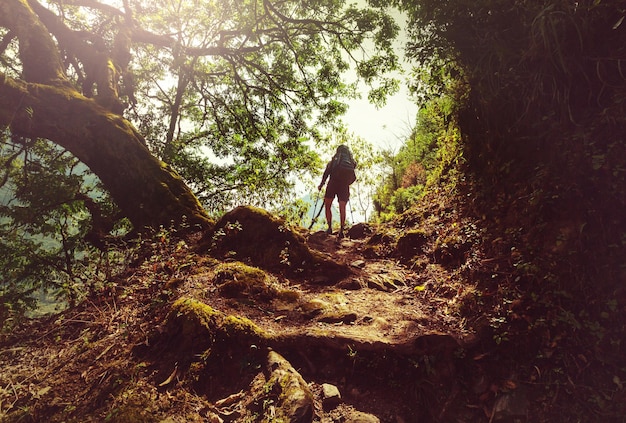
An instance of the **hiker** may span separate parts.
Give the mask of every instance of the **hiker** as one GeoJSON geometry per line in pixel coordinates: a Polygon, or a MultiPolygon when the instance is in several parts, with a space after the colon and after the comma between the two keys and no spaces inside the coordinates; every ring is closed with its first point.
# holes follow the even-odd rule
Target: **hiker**
{"type": "Polygon", "coordinates": [[[331,208],[333,200],[337,196],[339,205],[340,221],[340,229],[338,235],[339,239],[344,236],[344,227],[346,216],[346,206],[350,196],[349,186],[356,180],[355,169],[357,165],[348,147],[344,145],[340,145],[337,149],[335,154],[331,160],[327,165],[318,189],[320,192],[327,178],[330,177],[325,193],[324,198],[325,213],[328,226],[327,233],[332,235],[332,212],[331,208]]]}

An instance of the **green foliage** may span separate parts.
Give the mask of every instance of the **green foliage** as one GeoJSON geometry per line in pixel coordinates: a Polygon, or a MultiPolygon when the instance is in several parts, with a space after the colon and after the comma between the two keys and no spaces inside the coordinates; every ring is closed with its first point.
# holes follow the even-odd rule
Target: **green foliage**
{"type": "Polygon", "coordinates": [[[382,104],[386,96],[397,90],[397,81],[380,77],[397,68],[397,61],[391,42],[398,30],[394,21],[379,8],[360,8],[337,0],[272,2],[245,2],[225,0],[218,3],[208,2],[174,5],[169,2],[147,2],[138,18],[142,27],[156,34],[177,34],[176,46],[170,53],[151,44],[135,46],[132,67],[135,75],[137,104],[152,106],[131,109],[129,115],[145,135],[153,152],[171,165],[188,181],[204,205],[214,213],[236,204],[247,203],[269,208],[293,188],[292,176],[296,171],[315,169],[317,154],[308,148],[307,140],[322,140],[322,129],[333,127],[347,106],[340,101],[355,95],[355,87],[342,82],[342,74],[352,65],[361,79],[372,88],[371,100],[382,104]],[[366,43],[369,54],[358,59],[351,51],[361,49],[366,43]]]}
{"type": "Polygon", "coordinates": [[[85,237],[93,230],[92,217],[85,205],[86,198],[99,196],[103,211],[108,206],[92,175],[73,156],[53,145],[39,140],[16,139],[4,141],[0,150],[0,162],[4,175],[4,184],[0,188],[0,299],[0,316],[6,326],[12,324],[29,310],[37,306],[34,296],[40,292],[52,292],[61,305],[73,303],[94,289],[100,287],[111,273],[118,254],[112,250],[101,251],[86,242],[85,237]]]}
{"type": "MultiPolygon", "coordinates": [[[[430,97],[423,105],[418,112],[416,125],[411,135],[400,149],[397,154],[387,153],[386,161],[390,171],[376,192],[374,203],[379,220],[386,220],[409,209],[421,196],[425,187],[438,183],[442,177],[458,163],[462,156],[460,145],[460,135],[456,116],[462,100],[462,83],[448,76],[446,80],[436,81],[445,85],[437,88],[438,96],[430,97]]],[[[431,81],[423,81],[422,87],[430,87],[431,81]]],[[[425,93],[428,88],[423,88],[425,93]]]]}
{"type": "MultiPolygon", "coordinates": [[[[245,203],[274,208],[281,206],[301,173],[318,168],[319,156],[310,148],[338,125],[338,118],[346,109],[343,99],[354,97],[356,84],[346,85],[341,76],[351,67],[372,91],[371,97],[378,103],[397,89],[397,82],[384,76],[398,67],[391,42],[399,28],[382,7],[358,7],[339,0],[323,0],[274,2],[257,0],[243,2],[236,0],[181,2],[139,0],[119,7],[96,3],[84,6],[59,2],[32,5],[32,20],[41,19],[51,38],[31,39],[27,43],[41,42],[40,51],[56,45],[45,41],[56,39],[59,52],[50,52],[49,58],[64,57],[63,69],[54,69],[55,76],[63,72],[76,91],[72,96],[86,95],[115,114],[122,110],[101,102],[106,95],[118,95],[112,99],[125,107],[126,117],[136,125],[151,151],[182,175],[211,214],[219,214],[234,204],[245,203]]],[[[0,292],[13,314],[24,308],[29,293],[50,290],[71,304],[104,282],[118,258],[104,241],[115,230],[116,210],[94,178],[72,155],[41,140],[20,139],[6,130],[0,154],[0,190],[4,200],[0,209],[1,251],[0,292]],[[101,244],[98,251],[90,244],[101,244]]],[[[8,30],[3,23],[0,33],[5,39],[0,65],[1,73],[19,79],[41,71],[29,68],[20,31],[8,30]]],[[[60,121],[58,131],[80,140],[84,128],[64,128],[60,121]]],[[[286,213],[291,220],[301,214],[302,205],[294,204],[286,213]]],[[[17,116],[16,110],[3,110],[3,116],[17,116]]],[[[24,114],[32,118],[32,110],[26,109],[24,114]]]]}
{"type": "Polygon", "coordinates": [[[297,226],[306,226],[304,224],[310,204],[301,199],[297,199],[292,202],[288,202],[287,204],[283,204],[281,208],[274,213],[281,217],[281,218],[285,220],[285,224],[292,227],[297,226]]]}
{"type": "MultiPolygon", "coordinates": [[[[552,0],[540,2],[493,0],[439,2],[433,0],[419,1],[395,1],[411,16],[409,54],[420,64],[446,63],[451,76],[465,79],[471,88],[457,113],[464,144],[450,143],[436,154],[441,163],[454,164],[457,157],[466,159],[465,176],[477,180],[483,192],[469,204],[485,223],[484,245],[488,259],[504,263],[481,288],[491,295],[495,292],[494,306],[500,314],[491,321],[493,340],[502,356],[514,357],[516,367],[526,359],[526,367],[539,369],[530,381],[545,388],[543,420],[574,420],[621,419],[623,406],[617,395],[625,369],[617,357],[623,356],[624,326],[613,317],[610,300],[623,297],[626,222],[625,218],[626,166],[625,145],[624,97],[626,80],[620,61],[625,51],[624,3],[594,0],[575,2],[552,0]],[[561,396],[563,386],[568,386],[566,395],[561,396]]],[[[441,74],[429,65],[419,73],[437,85],[441,74]]],[[[445,165],[431,174],[435,178],[446,173],[445,165]]],[[[424,98],[431,98],[438,88],[426,92],[424,98]]],[[[461,138],[457,131],[450,138],[461,138]]],[[[413,87],[420,88],[421,78],[413,87]]]]}

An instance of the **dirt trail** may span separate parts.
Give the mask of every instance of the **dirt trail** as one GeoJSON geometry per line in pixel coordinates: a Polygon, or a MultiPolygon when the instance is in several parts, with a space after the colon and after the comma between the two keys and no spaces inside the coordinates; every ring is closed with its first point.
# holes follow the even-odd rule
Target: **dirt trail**
{"type": "MultiPolygon", "coordinates": [[[[430,298],[420,292],[420,275],[393,259],[364,258],[362,253],[366,240],[339,239],[320,233],[315,233],[310,236],[307,242],[309,248],[316,249],[342,263],[349,265],[353,274],[336,285],[319,287],[308,285],[299,287],[303,297],[300,307],[318,302],[323,306],[320,315],[307,322],[295,318],[293,330],[303,330],[314,335],[321,332],[339,337],[351,338],[364,343],[394,345],[405,344],[423,335],[433,333],[446,333],[459,338],[463,337],[461,323],[450,316],[444,314],[439,306],[443,300],[439,298],[430,298]]],[[[289,320],[281,321],[281,331],[289,330],[289,320]]]]}
{"type": "MultiPolygon", "coordinates": [[[[444,277],[444,269],[415,272],[393,258],[372,257],[367,253],[368,239],[341,239],[319,232],[305,235],[306,245],[320,256],[350,267],[349,275],[331,283],[322,274],[300,277],[257,270],[269,283],[266,292],[247,287],[238,295],[224,295],[218,269],[242,264],[235,260],[217,260],[182,244],[154,245],[146,259],[117,281],[113,281],[100,293],[77,307],[58,316],[33,321],[0,340],[0,417],[11,416],[7,422],[29,415],[32,421],[98,421],[116,414],[130,416],[135,409],[148,410],[156,415],[207,415],[197,404],[210,408],[209,396],[199,395],[190,375],[178,371],[177,359],[163,360],[152,339],[164,333],[171,305],[179,298],[195,298],[226,316],[245,317],[273,337],[274,344],[303,374],[319,401],[322,384],[329,382],[339,386],[344,398],[342,404],[330,411],[316,410],[316,422],[351,421],[347,417],[359,410],[378,416],[381,421],[407,422],[432,389],[432,381],[423,388],[418,384],[408,393],[404,387],[405,382],[418,380],[435,365],[428,358],[445,350],[448,355],[468,337],[462,323],[447,306],[454,298],[454,293],[436,291],[434,278],[444,277]]],[[[210,386],[222,386],[211,394],[219,399],[234,395],[250,383],[247,379],[237,380],[224,375],[210,386]]],[[[195,373],[212,381],[215,369],[195,373]]],[[[236,402],[243,408],[245,395],[236,402]]],[[[257,395],[265,395],[260,387],[257,395]]]]}
{"type": "Polygon", "coordinates": [[[338,345],[358,344],[361,348],[376,350],[391,346],[409,352],[414,341],[425,335],[436,334],[453,338],[461,342],[467,335],[463,328],[463,323],[441,305],[451,300],[434,295],[423,287],[430,282],[423,275],[406,267],[397,260],[386,258],[365,258],[363,253],[368,239],[339,238],[320,232],[308,234],[306,245],[330,259],[349,266],[351,274],[336,283],[329,283],[322,274],[308,279],[296,280],[281,276],[279,283],[282,289],[289,289],[297,298],[291,296],[286,300],[279,297],[270,301],[255,301],[252,306],[246,305],[250,298],[226,299],[209,294],[206,289],[215,277],[211,269],[205,274],[195,275],[191,282],[178,289],[192,297],[200,298],[225,313],[239,315],[250,319],[265,330],[274,334],[309,336],[313,338],[325,338],[338,345]]]}

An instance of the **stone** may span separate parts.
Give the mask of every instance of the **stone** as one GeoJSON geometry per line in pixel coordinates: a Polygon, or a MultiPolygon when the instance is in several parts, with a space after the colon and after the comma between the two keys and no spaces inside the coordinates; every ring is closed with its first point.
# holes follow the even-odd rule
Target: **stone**
{"type": "Polygon", "coordinates": [[[303,302],[300,306],[301,310],[302,310],[304,315],[310,318],[314,317],[321,314],[326,310],[332,309],[332,305],[320,299],[315,298],[308,301],[303,302]]]}
{"type": "Polygon", "coordinates": [[[334,311],[328,311],[322,314],[317,320],[324,323],[332,323],[330,324],[339,323],[349,324],[357,321],[357,314],[346,310],[338,310],[334,311]]]}
{"type": "Polygon", "coordinates": [[[366,263],[366,261],[362,260],[356,260],[351,263],[350,262],[350,266],[361,269],[365,267],[366,263]]]}
{"type": "Polygon", "coordinates": [[[352,239],[362,239],[370,235],[373,231],[370,225],[366,223],[359,223],[354,225],[347,231],[347,235],[352,239]]]}
{"type": "Polygon", "coordinates": [[[380,423],[379,418],[373,415],[363,412],[355,411],[346,416],[344,423],[380,423]]]}
{"type": "Polygon", "coordinates": [[[339,389],[335,385],[324,383],[322,386],[322,404],[324,409],[327,410],[334,408],[341,403],[341,395],[339,389]]]}
{"type": "Polygon", "coordinates": [[[340,289],[349,290],[353,291],[363,289],[361,288],[367,287],[365,283],[359,279],[355,278],[350,278],[340,282],[335,286],[340,289]]]}

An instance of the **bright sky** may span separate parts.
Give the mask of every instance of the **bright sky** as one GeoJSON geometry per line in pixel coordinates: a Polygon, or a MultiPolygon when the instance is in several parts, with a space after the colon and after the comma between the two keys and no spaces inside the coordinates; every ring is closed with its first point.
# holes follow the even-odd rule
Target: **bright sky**
{"type": "MultiPolygon", "coordinates": [[[[414,127],[418,106],[415,101],[411,98],[405,81],[406,75],[397,75],[400,80],[400,89],[398,93],[388,99],[384,108],[378,109],[367,101],[367,93],[363,94],[361,99],[348,102],[350,108],[343,119],[352,133],[366,140],[383,149],[391,149],[395,151],[402,145],[414,127]]],[[[390,12],[396,19],[400,27],[400,33],[395,42],[395,46],[398,57],[402,60],[404,53],[406,17],[395,9],[390,12]]],[[[402,61],[406,74],[410,68],[409,64],[402,61]]],[[[358,0],[357,5],[366,6],[366,0],[358,0]]]]}
{"type": "Polygon", "coordinates": [[[385,107],[378,109],[367,101],[366,95],[362,99],[349,102],[349,110],[343,119],[352,133],[383,149],[391,148],[394,152],[404,143],[414,126],[418,106],[409,96],[408,90],[403,81],[400,92],[387,100],[385,107]]]}

